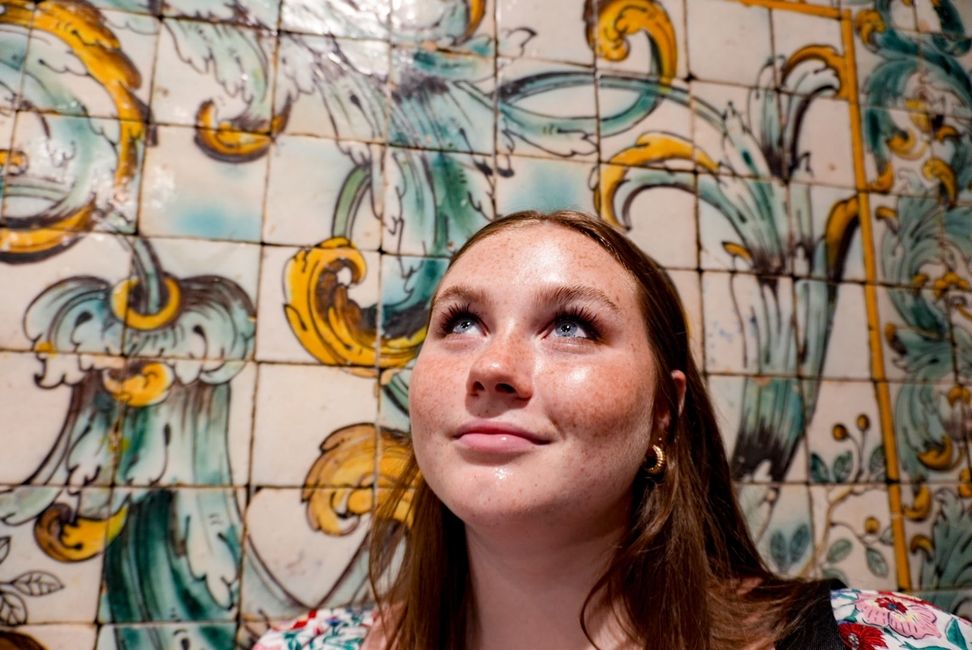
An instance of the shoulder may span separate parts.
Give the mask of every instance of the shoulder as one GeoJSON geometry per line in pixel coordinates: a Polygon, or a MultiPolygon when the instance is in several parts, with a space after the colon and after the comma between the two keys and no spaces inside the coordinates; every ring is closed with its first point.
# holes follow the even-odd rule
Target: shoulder
{"type": "Polygon", "coordinates": [[[349,607],[315,610],[265,634],[260,638],[252,650],[357,650],[362,647],[363,642],[374,620],[374,612],[372,608],[349,607]]]}
{"type": "Polygon", "coordinates": [[[946,613],[927,602],[912,596],[891,592],[881,592],[845,588],[831,591],[831,602],[841,640],[846,647],[862,650],[972,650],[972,624],[962,618],[946,613]]]}

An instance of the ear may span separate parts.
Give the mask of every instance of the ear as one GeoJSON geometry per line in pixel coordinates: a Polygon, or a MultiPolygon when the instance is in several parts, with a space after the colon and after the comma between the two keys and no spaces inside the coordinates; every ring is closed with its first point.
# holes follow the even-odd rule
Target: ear
{"type": "MultiPolygon", "coordinates": [[[[681,370],[675,370],[670,374],[678,395],[678,415],[681,416],[684,406],[684,401],[686,389],[686,378],[684,374],[681,370]]],[[[671,420],[670,413],[666,410],[660,414],[657,425],[660,430],[667,430],[671,420]]]]}

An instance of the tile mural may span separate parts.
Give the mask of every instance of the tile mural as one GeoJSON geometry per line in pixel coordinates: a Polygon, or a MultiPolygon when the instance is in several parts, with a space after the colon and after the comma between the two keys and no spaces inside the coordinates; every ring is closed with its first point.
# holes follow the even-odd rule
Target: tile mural
{"type": "Polygon", "coordinates": [[[427,303],[452,251],[496,215],[528,207],[584,209],[619,225],[674,273],[692,321],[692,340],[718,408],[741,501],[760,549],[773,569],[794,576],[838,576],[859,586],[909,590],[961,614],[972,614],[972,69],[972,3],[962,0],[298,0],[0,0],[0,646],[20,648],[247,648],[267,626],[315,607],[341,604],[364,593],[368,515],[401,465],[410,363],[423,339],[427,303]]]}

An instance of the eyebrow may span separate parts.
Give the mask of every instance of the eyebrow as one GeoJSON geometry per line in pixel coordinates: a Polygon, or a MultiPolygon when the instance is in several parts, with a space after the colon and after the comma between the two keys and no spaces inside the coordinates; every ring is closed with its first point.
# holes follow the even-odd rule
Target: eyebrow
{"type": "MultiPolygon", "coordinates": [[[[585,285],[573,286],[562,286],[544,287],[536,293],[535,299],[538,304],[552,303],[562,305],[578,301],[598,303],[616,313],[621,314],[621,309],[604,292],[595,287],[585,285]]],[[[492,301],[485,290],[466,286],[458,285],[450,287],[435,295],[430,306],[430,312],[434,310],[436,305],[440,302],[454,301],[489,305],[492,301]]]]}

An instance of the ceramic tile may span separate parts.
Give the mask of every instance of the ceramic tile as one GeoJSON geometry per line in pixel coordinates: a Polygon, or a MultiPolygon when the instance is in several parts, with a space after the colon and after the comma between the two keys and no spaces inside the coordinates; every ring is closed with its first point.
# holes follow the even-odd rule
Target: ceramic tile
{"type": "Polygon", "coordinates": [[[700,264],[703,269],[737,270],[771,274],[788,273],[790,260],[786,257],[792,246],[786,187],[779,182],[724,176],[699,175],[698,180],[698,218],[700,253],[700,264]]]}
{"type": "MultiPolygon", "coordinates": [[[[124,513],[124,526],[106,550],[98,619],[99,623],[178,623],[187,628],[190,647],[207,647],[186,622],[207,621],[211,624],[234,621],[238,612],[240,583],[244,493],[242,489],[181,487],[177,489],[115,489],[112,498],[113,509],[124,513]],[[153,590],[147,594],[142,591],[142,584],[152,584],[153,590]]],[[[164,634],[180,634],[178,628],[170,626],[164,634]]],[[[231,625],[226,638],[232,640],[236,629],[231,625]]],[[[218,642],[213,647],[232,647],[218,642]]],[[[209,637],[209,632],[201,632],[202,639],[209,637]]],[[[173,647],[169,642],[160,647],[173,647]]]]}
{"type": "Polygon", "coordinates": [[[290,247],[264,247],[261,272],[256,349],[257,358],[262,361],[318,362],[328,365],[352,365],[374,368],[374,347],[361,341],[372,336],[377,323],[376,306],[379,296],[379,257],[377,253],[349,248],[333,248],[333,244],[341,245],[344,240],[301,249],[290,247]],[[332,325],[328,318],[343,318],[341,323],[332,325]],[[336,282],[333,293],[322,290],[336,282]],[[344,305],[345,290],[351,304],[344,305]],[[326,316],[331,309],[337,310],[326,316]]]}
{"type": "Polygon", "coordinates": [[[970,585],[968,575],[968,560],[964,552],[969,532],[969,519],[971,515],[969,483],[940,486],[919,485],[913,486],[902,486],[902,495],[905,533],[909,550],[909,565],[913,590],[969,589],[970,585]]]}
{"type": "Polygon", "coordinates": [[[815,483],[874,483],[884,481],[886,474],[886,460],[875,386],[871,381],[806,380],[803,384],[805,396],[814,399],[815,407],[807,427],[807,443],[810,455],[810,480],[815,483]]]}
{"type": "Polygon", "coordinates": [[[177,648],[232,648],[236,633],[236,623],[181,623],[137,625],[104,625],[99,628],[96,650],[123,650],[127,648],[149,648],[154,647],[177,648]]]}
{"type": "Polygon", "coordinates": [[[602,160],[621,164],[691,171],[695,168],[691,104],[688,85],[681,82],[664,83],[607,75],[602,73],[597,81],[598,97],[598,109],[600,116],[600,156],[602,160]]]}
{"type": "MultiPolygon", "coordinates": [[[[871,6],[865,5],[854,10],[854,33],[856,66],[861,103],[890,108],[906,109],[913,99],[926,94],[923,90],[925,71],[925,64],[912,55],[903,56],[892,54],[893,48],[882,49],[882,32],[871,28],[875,25],[873,13],[861,15],[874,10],[871,6]],[[908,70],[909,74],[902,74],[902,70],[908,70]]],[[[892,23],[908,23],[904,29],[914,30],[913,8],[904,4],[903,0],[895,0],[890,3],[892,23]]],[[[898,32],[898,38],[911,41],[915,35],[898,32]]]]}
{"type": "MultiPolygon", "coordinates": [[[[276,119],[286,119],[285,131],[289,133],[378,142],[386,139],[387,88],[389,59],[389,45],[383,42],[304,35],[283,34],[280,39],[274,109],[276,119]]],[[[361,145],[345,144],[359,160],[364,157],[361,145]]]]}
{"type": "Polygon", "coordinates": [[[157,14],[159,8],[153,0],[89,0],[90,4],[95,7],[105,9],[112,9],[130,13],[151,14],[157,14]]]}
{"type": "MultiPolygon", "coordinates": [[[[831,48],[837,55],[842,55],[844,50],[842,40],[840,19],[833,17],[815,16],[795,11],[780,9],[771,11],[771,18],[774,52],[779,64],[784,65],[798,52],[808,46],[819,46],[831,48]]],[[[824,74],[836,80],[835,74],[822,71],[820,59],[815,59],[808,63],[807,69],[813,69],[816,74],[780,76],[781,87],[799,95],[809,92],[816,84],[810,80],[824,74]]],[[[802,68],[798,65],[794,70],[802,68]]]]}
{"type": "Polygon", "coordinates": [[[228,2],[217,0],[210,0],[202,2],[198,0],[162,0],[162,13],[167,16],[187,17],[212,23],[228,22],[266,29],[276,29],[280,0],[235,0],[228,2]]]}
{"type": "Polygon", "coordinates": [[[658,169],[631,168],[614,165],[601,165],[601,214],[603,218],[623,225],[632,241],[666,268],[694,269],[698,267],[696,216],[695,178],[692,174],[658,169]]]}
{"type": "Polygon", "coordinates": [[[954,344],[954,353],[958,380],[965,384],[972,383],[972,341],[972,300],[972,295],[967,291],[954,291],[949,294],[948,302],[950,307],[950,320],[954,344]]]}
{"type": "MultiPolygon", "coordinates": [[[[823,280],[862,281],[866,278],[860,227],[855,223],[844,225],[841,220],[846,211],[852,207],[856,194],[850,189],[793,182],[789,184],[789,200],[793,245],[791,256],[793,272],[796,276],[823,280]],[[842,228],[829,233],[828,228],[838,228],[842,228]]],[[[884,232],[876,219],[872,219],[872,230],[884,232]]]]}
{"type": "Polygon", "coordinates": [[[385,167],[386,181],[384,204],[384,229],[382,241],[382,251],[401,255],[449,256],[474,233],[494,218],[494,198],[496,190],[496,173],[492,159],[474,155],[390,148],[387,152],[385,167]]]}
{"type": "Polygon", "coordinates": [[[392,0],[391,25],[391,37],[394,42],[406,44],[421,44],[425,46],[466,52],[489,57],[495,53],[496,17],[496,0],[484,0],[474,3],[456,3],[445,0],[392,0]]]}
{"type": "MultiPolygon", "coordinates": [[[[17,107],[20,101],[24,64],[27,56],[29,45],[30,29],[16,25],[5,24],[0,27],[0,42],[3,46],[0,50],[0,92],[0,112],[11,111],[17,107]]],[[[34,8],[28,8],[27,13],[32,14],[34,8]]]]}
{"type": "Polygon", "coordinates": [[[496,214],[505,215],[522,210],[552,211],[562,209],[580,210],[590,213],[595,213],[595,186],[598,180],[597,167],[592,164],[565,160],[537,158],[521,156],[500,156],[497,160],[496,203],[496,214]]]}
{"type": "Polygon", "coordinates": [[[668,273],[679,293],[688,321],[690,349],[697,366],[701,369],[703,365],[703,329],[701,283],[701,276],[696,270],[679,270],[667,269],[668,273]]]}
{"type": "Polygon", "coordinates": [[[597,34],[597,68],[603,71],[621,71],[641,76],[686,78],[688,74],[688,60],[686,43],[685,0],[655,0],[649,8],[637,8],[621,3],[600,3],[597,34]],[[657,35],[652,36],[649,30],[642,27],[642,22],[657,31],[657,35]],[[630,12],[635,12],[636,18],[630,21],[630,12]],[[674,35],[674,42],[669,41],[669,34],[674,35]]]}
{"type": "Polygon", "coordinates": [[[749,88],[724,84],[693,81],[690,85],[694,115],[692,124],[695,150],[700,161],[709,161],[719,174],[743,177],[782,178],[788,176],[783,167],[785,156],[779,141],[770,135],[779,128],[780,108],[778,93],[771,89],[753,87],[749,88]],[[772,159],[767,159],[764,149],[773,151],[772,159]]]}
{"type": "Polygon", "coordinates": [[[207,155],[198,145],[195,130],[184,127],[158,127],[158,145],[147,152],[140,215],[140,231],[144,234],[255,241],[259,241],[262,224],[262,213],[268,160],[264,157],[249,161],[218,159],[207,155]]]}
{"type": "Polygon", "coordinates": [[[930,290],[878,287],[876,291],[881,327],[885,374],[888,379],[897,381],[924,382],[950,381],[954,376],[951,328],[949,324],[946,294],[930,290]]]}
{"type": "Polygon", "coordinates": [[[931,153],[928,116],[922,113],[904,111],[875,106],[866,106],[861,108],[864,134],[872,143],[864,152],[865,169],[869,187],[877,191],[898,194],[919,196],[925,194],[930,186],[924,174],[924,167],[931,153]]]}
{"type": "Polygon", "coordinates": [[[186,364],[185,371],[175,370],[184,383],[200,373],[212,376],[220,373],[215,368],[226,361],[252,358],[255,323],[255,310],[261,250],[255,245],[229,242],[158,238],[141,239],[139,243],[151,250],[153,266],[149,272],[166,276],[167,300],[155,313],[166,313],[172,300],[179,301],[172,309],[179,310],[166,321],[155,323],[150,313],[142,317],[142,309],[130,301],[128,305],[130,323],[125,335],[124,349],[127,356],[139,357],[212,361],[212,364],[186,364]]]}
{"type": "Polygon", "coordinates": [[[225,360],[201,361],[144,359],[129,362],[124,371],[124,379],[116,379],[114,385],[144,387],[141,391],[136,388],[121,398],[127,405],[119,431],[117,466],[114,481],[119,486],[217,486],[244,485],[248,481],[256,371],[256,364],[225,360]]]}
{"type": "Polygon", "coordinates": [[[5,463],[0,466],[0,483],[11,484],[23,483],[57,485],[108,485],[113,469],[112,439],[123,413],[123,406],[106,387],[116,372],[125,367],[124,358],[89,355],[35,355],[27,353],[0,352],[0,419],[10,424],[4,429],[5,463]]]}
{"type": "Polygon", "coordinates": [[[388,140],[392,144],[405,147],[491,154],[494,148],[493,138],[495,74],[493,59],[424,49],[396,48],[391,54],[389,124],[388,140]]]}
{"type": "Polygon", "coordinates": [[[870,361],[866,306],[864,289],[860,284],[842,283],[838,285],[815,281],[797,281],[795,285],[798,342],[802,353],[800,371],[805,376],[833,379],[870,379],[870,361]]]}
{"type": "MultiPolygon", "coordinates": [[[[769,10],[758,7],[751,7],[723,0],[693,0],[687,3],[688,45],[690,69],[694,77],[707,81],[715,81],[747,85],[756,84],[761,69],[771,61],[772,52],[769,10]],[[726,56],[726,52],[732,52],[734,56],[726,56]]],[[[771,85],[773,80],[771,75],[767,80],[771,85]]]]}
{"type": "Polygon", "coordinates": [[[564,10],[554,10],[544,3],[525,0],[497,0],[498,49],[501,56],[538,58],[592,65],[594,56],[592,46],[587,39],[588,28],[585,23],[584,6],[580,3],[573,3],[564,10]]]}
{"type": "Polygon", "coordinates": [[[378,425],[385,430],[405,432],[409,430],[408,400],[408,391],[410,383],[412,361],[404,368],[387,371],[383,373],[380,385],[378,425]]]}
{"type": "Polygon", "coordinates": [[[790,107],[794,104],[803,102],[805,99],[785,94],[779,98],[785,115],[799,114],[798,118],[794,117],[794,123],[786,126],[800,133],[788,161],[793,180],[810,183],[818,183],[854,188],[856,183],[850,138],[845,136],[850,127],[850,109],[847,103],[841,100],[817,97],[810,102],[805,112],[798,112],[790,107]]]}
{"type": "Polygon", "coordinates": [[[897,586],[895,568],[896,564],[887,493],[884,486],[810,486],[814,524],[815,560],[822,576],[826,578],[834,577],[862,589],[894,590],[897,586]]]}
{"type": "Polygon", "coordinates": [[[373,481],[376,437],[377,397],[375,380],[339,368],[278,364],[262,364],[259,371],[255,413],[252,482],[259,485],[332,487],[370,485],[373,481]]]}
{"type": "Polygon", "coordinates": [[[930,158],[922,168],[923,178],[930,189],[932,195],[953,207],[957,204],[968,211],[968,206],[972,204],[972,182],[966,182],[972,167],[966,160],[967,153],[972,145],[972,119],[938,113],[928,116],[930,123],[930,158]],[[938,161],[946,163],[943,168],[938,161]]]}
{"type": "Polygon", "coordinates": [[[383,186],[383,150],[382,146],[353,142],[338,142],[326,139],[300,136],[282,136],[274,142],[270,158],[263,240],[270,243],[312,245],[334,236],[346,236],[360,250],[377,250],[381,242],[383,186]],[[362,162],[358,154],[367,156],[362,162]]]}
{"type": "MultiPolygon", "coordinates": [[[[152,99],[153,118],[160,123],[201,126],[213,129],[266,133],[271,127],[272,74],[273,38],[267,33],[230,24],[206,23],[193,20],[165,19],[160,33],[152,99]]],[[[221,155],[232,155],[232,151],[221,155]]]]}
{"type": "MultiPolygon", "coordinates": [[[[919,31],[925,33],[941,33],[945,32],[938,13],[940,4],[931,0],[915,0],[914,5],[916,26],[919,31]]],[[[954,0],[950,4],[955,12],[960,23],[965,29],[966,36],[972,23],[972,7],[960,0],[954,0]]]]}
{"type": "Polygon", "coordinates": [[[745,483],[790,482],[803,482],[807,480],[807,460],[804,430],[804,401],[799,381],[794,378],[729,375],[708,375],[708,385],[734,479],[745,483]]]}
{"type": "Polygon", "coordinates": [[[706,371],[715,372],[786,375],[794,374],[796,370],[792,281],[788,278],[761,278],[748,274],[708,272],[702,274],[703,313],[704,317],[706,371]]]}
{"type": "Polygon", "coordinates": [[[0,541],[0,583],[4,607],[0,611],[0,624],[7,625],[53,623],[89,623],[94,622],[103,560],[105,521],[107,514],[108,490],[103,488],[84,488],[69,492],[55,487],[20,486],[16,487],[0,487],[0,541]]]}
{"type": "Polygon", "coordinates": [[[129,276],[131,259],[130,247],[125,238],[106,234],[51,233],[49,254],[56,254],[44,263],[25,263],[32,257],[30,249],[19,249],[15,246],[26,237],[19,231],[0,229],[0,257],[3,261],[26,262],[3,265],[4,297],[0,319],[0,349],[27,350],[40,346],[39,350],[63,353],[91,353],[116,355],[120,353],[124,326],[120,315],[115,313],[109,296],[116,285],[129,276]]]}
{"type": "Polygon", "coordinates": [[[248,539],[247,550],[251,556],[243,581],[242,613],[244,617],[290,618],[319,607],[342,605],[367,592],[367,535],[373,494],[370,485],[367,489],[351,490],[316,489],[308,490],[263,488],[255,492],[247,513],[248,539]],[[286,585],[291,602],[269,596],[267,577],[286,585]],[[250,570],[250,563],[259,563],[264,571],[250,570]]]}
{"type": "Polygon", "coordinates": [[[354,3],[338,2],[320,2],[320,0],[282,0],[280,12],[280,26],[283,30],[305,33],[359,38],[386,39],[390,38],[389,23],[391,0],[358,0],[354,3]]]}
{"type": "MultiPolygon", "coordinates": [[[[116,11],[101,11],[100,17],[106,29],[117,41],[117,47],[106,44],[104,53],[95,55],[88,49],[75,50],[56,33],[39,30],[32,32],[29,52],[25,64],[24,98],[33,109],[73,115],[139,120],[147,118],[147,106],[152,83],[153,65],[161,22],[155,17],[116,11]]],[[[42,20],[60,20],[59,15],[41,5],[42,20]]]]}
{"type": "Polygon", "coordinates": [[[794,577],[805,575],[813,558],[812,529],[808,490],[807,486],[787,485],[780,486],[758,485],[742,485],[737,492],[751,533],[763,558],[772,571],[779,574],[794,577]]]}
{"type": "Polygon", "coordinates": [[[78,650],[94,650],[97,631],[96,625],[46,624],[42,625],[28,625],[20,626],[15,629],[7,629],[0,632],[0,637],[6,641],[12,643],[14,647],[69,648],[74,648],[78,650]],[[39,646],[31,645],[31,642],[39,644],[39,646]]]}
{"type": "Polygon", "coordinates": [[[955,211],[948,210],[935,197],[881,195],[872,193],[868,196],[872,219],[878,276],[880,282],[903,287],[922,287],[935,290],[960,287],[962,278],[949,239],[959,240],[948,232],[954,232],[964,220],[961,210],[955,211]]]}
{"type": "Polygon", "coordinates": [[[526,59],[498,59],[498,113],[496,152],[512,153],[551,157],[594,160],[598,153],[598,135],[596,94],[593,70],[581,66],[526,59]]]}
{"type": "Polygon", "coordinates": [[[7,168],[4,191],[3,224],[22,230],[55,230],[132,232],[135,226],[146,134],[143,123],[93,118],[74,117],[22,112],[18,114],[12,145],[22,164],[7,168]]]}
{"type": "Polygon", "coordinates": [[[969,391],[963,386],[948,382],[918,384],[893,382],[889,384],[889,389],[900,471],[903,479],[911,481],[956,482],[969,466],[966,440],[970,422],[969,391]]]}
{"type": "Polygon", "coordinates": [[[383,397],[393,397],[401,406],[407,399],[407,374],[395,379],[391,378],[397,368],[410,368],[425,332],[428,320],[428,311],[434,291],[447,270],[448,260],[444,258],[431,258],[386,255],[382,257],[381,318],[382,343],[379,352],[379,365],[383,369],[382,382],[383,397]]]}

